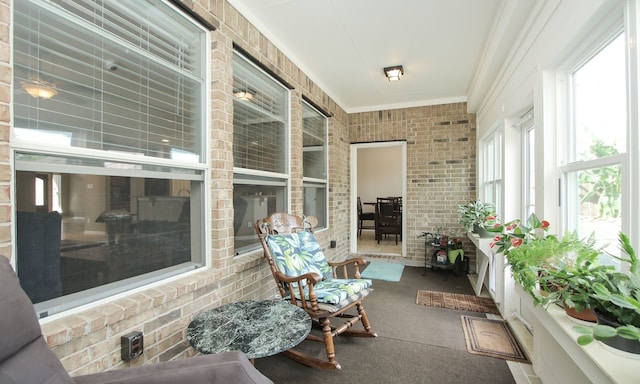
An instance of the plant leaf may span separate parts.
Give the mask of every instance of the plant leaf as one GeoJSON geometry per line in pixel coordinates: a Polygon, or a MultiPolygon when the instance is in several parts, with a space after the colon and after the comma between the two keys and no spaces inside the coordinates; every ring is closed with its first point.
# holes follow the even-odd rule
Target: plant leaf
{"type": "Polygon", "coordinates": [[[593,327],[593,337],[598,340],[605,340],[610,338],[616,335],[617,333],[616,329],[610,326],[598,324],[593,327]]]}

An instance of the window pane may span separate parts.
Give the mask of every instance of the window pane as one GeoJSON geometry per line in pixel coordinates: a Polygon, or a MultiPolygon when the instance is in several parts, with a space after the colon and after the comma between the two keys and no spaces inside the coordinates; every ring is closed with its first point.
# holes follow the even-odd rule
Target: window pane
{"type": "Polygon", "coordinates": [[[573,74],[574,120],[574,152],[569,160],[574,161],[594,159],[625,152],[627,123],[626,104],[626,73],[624,35],[621,34],[587,63],[573,74]]]}
{"type": "MultiPolygon", "coordinates": [[[[35,304],[68,296],[82,291],[126,281],[131,278],[178,266],[200,265],[202,258],[201,236],[200,181],[181,178],[173,174],[167,179],[108,175],[96,173],[72,173],[59,166],[59,171],[48,172],[28,170],[39,163],[31,164],[27,161],[17,161],[16,181],[17,233],[17,270],[21,283],[35,304]],[[39,180],[44,180],[44,194],[59,199],[59,212],[52,205],[40,210],[34,203],[34,187],[39,180]]],[[[41,308],[55,305],[44,303],[41,308]]],[[[104,295],[114,294],[104,291],[104,295]]]]}
{"type": "Polygon", "coordinates": [[[286,211],[286,189],[283,182],[276,185],[244,184],[251,182],[243,179],[242,184],[234,184],[234,216],[235,254],[239,254],[259,247],[259,242],[253,226],[257,220],[267,217],[271,213],[286,211]]]}
{"type": "Polygon", "coordinates": [[[525,168],[524,172],[526,177],[525,184],[525,218],[528,218],[531,214],[535,213],[535,197],[536,199],[535,190],[535,136],[535,131],[533,127],[531,127],[525,131],[525,168]]]}
{"type": "Polygon", "coordinates": [[[189,271],[202,265],[206,253],[203,234],[204,167],[183,165],[187,163],[206,163],[203,113],[205,88],[207,32],[166,1],[142,0],[130,2],[81,0],[15,1],[12,38],[14,122],[11,139],[16,148],[15,165],[16,268],[21,282],[42,317],[189,271]],[[46,145],[68,155],[37,154],[40,145],[46,145]],[[143,156],[129,156],[127,161],[120,161],[121,152],[143,156]]]}
{"type": "Polygon", "coordinates": [[[327,118],[303,102],[303,148],[304,154],[303,165],[304,169],[303,173],[304,177],[323,179],[327,179],[326,168],[326,161],[327,145],[326,141],[327,131],[327,118]]]}
{"type": "Polygon", "coordinates": [[[289,119],[289,94],[288,90],[238,53],[234,53],[233,61],[234,101],[233,122],[234,126],[233,141],[234,166],[236,170],[234,176],[234,243],[235,253],[239,254],[260,247],[253,226],[256,221],[276,212],[287,210],[287,203],[289,119]]]}
{"type": "Polygon", "coordinates": [[[305,183],[303,188],[304,192],[304,215],[314,216],[318,218],[318,222],[317,229],[326,228],[327,224],[326,213],[326,204],[327,200],[326,195],[326,184],[319,184],[305,183]]]}
{"type": "Polygon", "coordinates": [[[234,156],[234,167],[280,173],[286,173],[288,156],[287,147],[288,91],[278,83],[265,74],[239,55],[235,53],[233,62],[234,80],[234,110],[233,114],[234,134],[233,152],[234,156]]]}
{"type": "MultiPolygon", "coordinates": [[[[204,77],[203,67],[200,63],[204,57],[204,32],[161,2],[132,10],[113,2],[88,7],[63,2],[78,15],[61,17],[59,8],[43,2],[20,1],[15,3],[14,44],[14,99],[15,125],[33,131],[37,130],[68,136],[67,146],[126,152],[161,158],[176,158],[176,154],[181,154],[180,160],[194,162],[203,161],[202,116],[204,77]],[[56,92],[49,98],[31,96],[34,89],[44,87],[56,92]],[[154,27],[157,18],[173,22],[160,28],[154,27]],[[170,34],[165,31],[169,26],[173,28],[170,34]],[[108,33],[117,30],[118,37],[108,33]],[[106,18],[116,15],[112,21],[106,18]]],[[[29,141],[39,140],[39,136],[23,135],[18,139],[29,141]]]]}
{"type": "Polygon", "coordinates": [[[608,245],[607,249],[610,253],[619,254],[618,247],[618,234],[621,230],[621,166],[617,165],[607,167],[595,168],[567,173],[568,206],[569,230],[576,230],[580,238],[586,238],[593,234],[600,245],[608,245]]]}

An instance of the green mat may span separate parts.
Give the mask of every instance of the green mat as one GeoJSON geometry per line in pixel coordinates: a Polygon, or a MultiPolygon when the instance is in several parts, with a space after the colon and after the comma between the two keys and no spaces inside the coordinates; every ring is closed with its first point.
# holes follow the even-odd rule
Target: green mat
{"type": "Polygon", "coordinates": [[[370,262],[367,266],[362,274],[361,273],[362,278],[375,279],[379,280],[392,281],[396,282],[400,280],[405,265],[395,263],[375,262],[370,262]]]}

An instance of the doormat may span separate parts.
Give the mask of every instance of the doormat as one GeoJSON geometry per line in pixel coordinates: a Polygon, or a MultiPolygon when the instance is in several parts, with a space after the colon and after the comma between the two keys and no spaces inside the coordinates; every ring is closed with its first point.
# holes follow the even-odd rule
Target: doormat
{"type": "Polygon", "coordinates": [[[422,290],[418,290],[416,300],[416,304],[450,309],[475,312],[495,314],[499,315],[500,312],[491,298],[470,295],[451,293],[422,290]]]}
{"type": "Polygon", "coordinates": [[[530,363],[524,351],[520,346],[517,340],[513,335],[506,321],[467,316],[461,316],[462,325],[468,353],[525,363],[530,363]]]}
{"type": "Polygon", "coordinates": [[[366,267],[360,276],[363,278],[391,281],[396,282],[400,281],[401,276],[403,272],[404,265],[395,263],[375,262],[370,262],[366,267]]]}

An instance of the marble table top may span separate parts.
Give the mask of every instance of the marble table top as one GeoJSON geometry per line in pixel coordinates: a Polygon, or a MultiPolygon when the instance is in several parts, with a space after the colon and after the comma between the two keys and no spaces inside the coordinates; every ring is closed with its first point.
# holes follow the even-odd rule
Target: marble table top
{"type": "Polygon", "coordinates": [[[311,319],[303,309],[281,300],[265,300],[263,301],[247,301],[231,303],[197,315],[189,325],[187,331],[187,339],[192,346],[201,353],[209,354],[220,353],[225,351],[238,350],[244,352],[249,359],[259,358],[274,355],[294,347],[304,340],[311,330],[311,319]]]}

